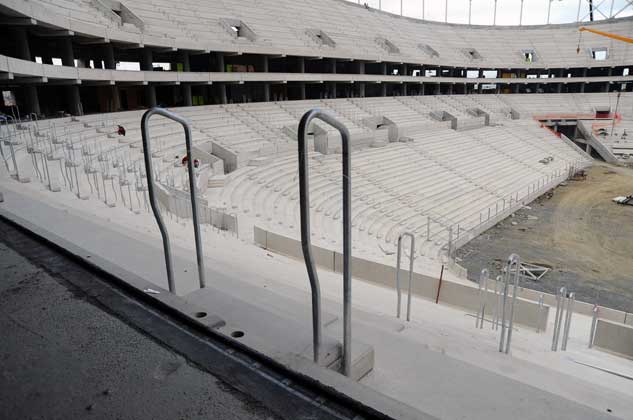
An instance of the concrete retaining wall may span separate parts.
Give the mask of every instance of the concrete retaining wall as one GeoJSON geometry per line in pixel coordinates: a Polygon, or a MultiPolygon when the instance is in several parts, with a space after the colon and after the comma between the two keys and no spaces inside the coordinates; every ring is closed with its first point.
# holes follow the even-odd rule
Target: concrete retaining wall
{"type": "Polygon", "coordinates": [[[629,358],[633,359],[633,326],[623,324],[602,319],[599,319],[597,323],[595,336],[594,339],[594,346],[607,351],[629,358]]]}
{"type": "MultiPolygon", "coordinates": [[[[478,288],[474,285],[470,285],[443,280],[439,296],[439,302],[475,313],[479,307],[478,288]]],[[[352,274],[354,278],[394,289],[396,271],[395,267],[356,257],[352,257],[352,274]]],[[[255,243],[264,248],[294,258],[303,260],[300,241],[277,234],[255,226],[254,231],[255,243]]],[[[515,322],[524,326],[545,331],[550,307],[546,305],[540,310],[536,302],[518,297],[515,309],[515,322]]],[[[435,301],[438,291],[439,279],[414,272],[412,288],[414,295],[428,300],[435,301]]],[[[343,257],[341,253],[316,246],[312,246],[313,254],[317,266],[336,272],[342,272],[343,264],[343,257]]],[[[491,311],[494,301],[493,294],[489,294],[486,315],[487,319],[491,317],[491,311]]],[[[408,273],[404,268],[401,272],[402,279],[408,279],[408,273]]]]}

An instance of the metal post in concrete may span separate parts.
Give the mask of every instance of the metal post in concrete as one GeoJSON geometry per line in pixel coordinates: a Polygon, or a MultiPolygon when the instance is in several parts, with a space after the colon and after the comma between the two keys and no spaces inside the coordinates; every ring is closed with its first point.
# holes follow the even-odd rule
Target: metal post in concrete
{"type": "Polygon", "coordinates": [[[478,286],[479,296],[479,309],[476,316],[476,328],[483,329],[485,314],[486,305],[488,293],[488,287],[487,283],[489,275],[488,269],[482,269],[480,274],[478,286]]]}
{"type": "Polygon", "coordinates": [[[320,285],[312,252],[310,224],[309,185],[307,135],[307,128],[314,119],[319,119],[337,129],[341,135],[342,151],[343,213],[343,333],[343,373],[347,376],[351,376],[351,304],[352,300],[351,279],[351,158],[350,134],[346,127],[331,115],[319,109],[312,109],[303,115],[298,127],[298,147],[301,236],[302,250],[310,282],[312,295],[313,347],[315,364],[320,362],[320,348],[322,337],[320,285]]]}
{"type": "Polygon", "coordinates": [[[141,122],[141,130],[143,145],[143,151],[148,188],[148,192],[150,200],[150,204],[156,220],[162,237],[164,250],[168,284],[170,292],[175,293],[175,282],[172,263],[170,239],[162,218],[154,190],[154,182],[153,177],[148,174],[154,174],[152,162],[151,148],[149,130],[149,118],[156,113],[179,123],[184,127],[185,135],[186,155],[190,157],[187,162],[192,216],[198,270],[199,284],[200,288],[205,288],[206,284],[203,250],[198,212],[199,210],[195,184],[195,174],[193,165],[192,150],[192,136],[190,123],[185,119],[173,113],[161,108],[152,108],[143,115],[141,122]]]}
{"type": "Polygon", "coordinates": [[[396,277],[397,299],[397,318],[400,318],[401,310],[401,291],[400,272],[402,248],[402,241],[405,236],[409,236],[411,245],[410,253],[409,276],[407,306],[407,321],[410,321],[411,296],[412,290],[412,283],[413,267],[415,255],[415,238],[413,234],[409,232],[404,232],[398,237],[397,246],[397,258],[396,277]]]}
{"type": "Polygon", "coordinates": [[[597,322],[599,314],[599,306],[595,303],[592,309],[592,320],[589,338],[588,348],[592,348],[593,346],[597,324],[597,322]]]}
{"type": "Polygon", "coordinates": [[[575,293],[571,292],[568,298],[567,308],[565,320],[563,335],[561,346],[561,351],[566,351],[573,313],[573,308],[575,301],[575,293]]]}
{"type": "Polygon", "coordinates": [[[556,298],[557,302],[556,309],[552,343],[551,350],[556,352],[558,349],[559,336],[563,313],[565,308],[565,301],[567,293],[567,289],[565,287],[561,287],[558,292],[556,298]]]}
{"type": "Polygon", "coordinates": [[[501,307],[501,330],[499,348],[499,352],[504,352],[508,354],[510,350],[513,327],[514,308],[518,291],[521,266],[520,258],[517,254],[513,254],[508,257],[505,268],[504,278],[503,299],[501,307]],[[509,289],[510,278],[514,267],[515,272],[514,277],[512,299],[510,305],[510,313],[508,318],[508,322],[506,325],[506,315],[508,304],[507,300],[509,289]]]}

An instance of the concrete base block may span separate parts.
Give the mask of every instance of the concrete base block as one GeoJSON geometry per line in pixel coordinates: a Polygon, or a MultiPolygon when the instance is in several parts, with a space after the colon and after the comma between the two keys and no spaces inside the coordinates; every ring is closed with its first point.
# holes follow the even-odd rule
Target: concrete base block
{"type": "MultiPolygon", "coordinates": [[[[305,302],[299,302],[273,292],[258,290],[251,286],[239,287],[223,290],[209,287],[195,291],[184,297],[188,301],[205,310],[209,309],[222,314],[227,324],[219,328],[219,331],[268,356],[280,361],[289,355],[297,355],[307,360],[313,361],[312,315],[309,299],[305,302]]],[[[352,379],[359,380],[373,370],[374,354],[372,346],[353,341],[352,346],[352,379]]],[[[322,340],[319,365],[338,371],[341,367],[342,345],[339,339],[324,334],[322,340]]],[[[326,312],[322,312],[323,327],[339,322],[339,317],[326,312]]]]}
{"type": "Polygon", "coordinates": [[[625,324],[599,319],[597,323],[594,341],[594,346],[612,353],[628,358],[633,359],[633,327],[625,324]]]}

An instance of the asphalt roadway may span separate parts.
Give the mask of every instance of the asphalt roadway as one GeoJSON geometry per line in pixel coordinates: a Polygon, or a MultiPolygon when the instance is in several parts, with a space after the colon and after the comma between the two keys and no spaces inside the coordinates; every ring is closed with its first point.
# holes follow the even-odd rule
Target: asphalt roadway
{"type": "Polygon", "coordinates": [[[5,244],[0,237],[0,419],[230,419],[278,419],[273,413],[250,397],[189,362],[183,357],[94,303],[90,297],[34,264],[5,244]]]}

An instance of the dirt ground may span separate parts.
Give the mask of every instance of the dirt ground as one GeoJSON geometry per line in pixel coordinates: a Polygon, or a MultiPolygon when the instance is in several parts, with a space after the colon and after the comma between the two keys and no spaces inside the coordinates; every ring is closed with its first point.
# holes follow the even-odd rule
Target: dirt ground
{"type": "Polygon", "coordinates": [[[551,197],[543,196],[486,232],[460,249],[457,254],[461,264],[468,269],[471,280],[476,280],[481,269],[486,266],[494,276],[498,275],[503,260],[513,252],[519,254],[523,261],[550,267],[551,271],[538,281],[522,278],[521,284],[527,287],[551,293],[563,285],[576,293],[577,300],[599,304],[633,313],[633,206],[624,206],[611,202],[612,198],[623,195],[633,195],[633,170],[597,162],[588,171],[586,180],[570,181],[552,191],[551,197]]]}

